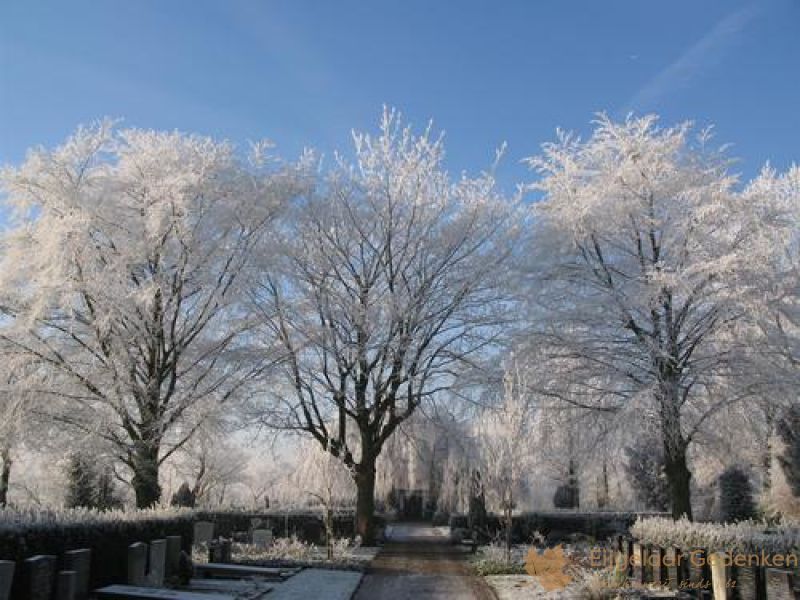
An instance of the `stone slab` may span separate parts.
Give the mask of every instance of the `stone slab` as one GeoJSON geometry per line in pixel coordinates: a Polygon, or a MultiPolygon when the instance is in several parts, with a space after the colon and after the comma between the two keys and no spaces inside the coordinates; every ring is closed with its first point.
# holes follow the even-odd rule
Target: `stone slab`
{"type": "Polygon", "coordinates": [[[172,600],[237,600],[234,594],[201,593],[190,591],[151,588],[134,586],[120,585],[113,585],[99,589],[94,592],[98,600],[161,600],[165,599],[172,600]]]}

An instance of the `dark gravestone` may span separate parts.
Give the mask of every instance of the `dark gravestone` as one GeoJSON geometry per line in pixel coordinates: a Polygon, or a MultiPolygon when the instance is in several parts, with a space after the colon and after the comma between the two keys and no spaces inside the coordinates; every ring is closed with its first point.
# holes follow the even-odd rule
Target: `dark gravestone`
{"type": "Polygon", "coordinates": [[[56,572],[56,557],[49,555],[38,555],[25,560],[26,582],[27,600],[52,600],[55,582],[56,572]]]}
{"type": "Polygon", "coordinates": [[[12,584],[15,567],[15,563],[12,561],[0,561],[0,600],[9,600],[11,585],[12,584]]]}
{"type": "Polygon", "coordinates": [[[767,569],[766,574],[767,596],[769,600],[795,600],[800,596],[800,592],[796,594],[794,587],[794,575],[791,570],[775,569],[767,569]]]}
{"type": "Polygon", "coordinates": [[[166,539],[151,540],[149,547],[149,558],[148,581],[149,585],[156,587],[163,587],[165,575],[166,551],[166,539]]]}
{"type": "Polygon", "coordinates": [[[222,538],[212,541],[209,545],[209,562],[214,563],[229,563],[232,559],[232,545],[231,540],[222,538]]]}
{"type": "Polygon", "coordinates": [[[74,571],[59,571],[57,577],[55,600],[76,600],[77,577],[77,573],[74,571]]]}
{"type": "Polygon", "coordinates": [[[753,569],[746,567],[735,566],[731,568],[732,576],[735,580],[736,597],[741,600],[755,600],[756,596],[756,584],[753,569]]]}
{"type": "Polygon", "coordinates": [[[143,586],[147,584],[147,559],[148,547],[146,543],[138,542],[128,546],[127,565],[127,584],[134,586],[143,586]]]}
{"type": "Polygon", "coordinates": [[[682,562],[684,559],[679,549],[674,547],[672,547],[665,550],[665,562],[667,566],[667,585],[672,590],[677,590],[681,581],[684,577],[682,571],[682,562]]]}
{"type": "Polygon", "coordinates": [[[172,577],[178,574],[182,544],[182,540],[181,536],[167,536],[166,541],[166,554],[165,573],[166,577],[172,577]]]}
{"type": "Polygon", "coordinates": [[[626,575],[629,579],[633,577],[633,542],[629,539],[623,539],[623,551],[625,562],[625,571],[626,575]]]}
{"type": "Polygon", "coordinates": [[[651,550],[651,562],[653,566],[653,582],[660,585],[668,585],[669,581],[668,569],[666,565],[667,561],[666,551],[662,548],[658,547],[653,547],[651,550]]]}
{"type": "Polygon", "coordinates": [[[76,572],[76,579],[75,600],[87,600],[89,592],[91,560],[91,550],[88,549],[70,550],[64,554],[64,566],[65,570],[76,572]]]}
{"type": "Polygon", "coordinates": [[[227,563],[232,563],[232,539],[223,539],[221,544],[222,556],[222,562],[227,563]]]}
{"type": "Polygon", "coordinates": [[[707,586],[710,590],[711,582],[710,568],[708,565],[708,553],[702,549],[694,549],[687,557],[688,563],[689,581],[693,589],[703,590],[707,586]]]}
{"type": "Polygon", "coordinates": [[[645,547],[641,544],[637,542],[634,542],[633,547],[633,558],[632,562],[633,568],[633,580],[637,583],[644,583],[646,579],[646,575],[645,560],[646,556],[645,547]]]}

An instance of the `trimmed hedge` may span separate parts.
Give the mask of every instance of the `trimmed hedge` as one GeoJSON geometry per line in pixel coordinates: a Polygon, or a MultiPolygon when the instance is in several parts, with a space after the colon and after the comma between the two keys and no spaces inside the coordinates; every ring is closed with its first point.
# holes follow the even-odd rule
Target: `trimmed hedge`
{"type": "MultiPolygon", "coordinates": [[[[626,533],[639,517],[663,516],[664,513],[606,512],[600,511],[594,512],[568,511],[529,512],[514,515],[512,521],[512,540],[516,543],[529,543],[536,531],[546,535],[548,542],[558,542],[575,535],[588,536],[598,540],[626,533]]],[[[500,536],[504,531],[503,518],[491,513],[487,519],[487,532],[490,537],[500,536]]],[[[450,519],[450,527],[467,529],[467,517],[462,515],[453,515],[450,519]]]]}
{"type": "MultiPolygon", "coordinates": [[[[311,511],[260,511],[248,512],[226,511],[206,511],[200,510],[195,512],[195,520],[207,520],[215,523],[215,536],[238,538],[237,533],[248,532],[256,528],[268,528],[272,530],[275,537],[285,537],[296,536],[304,542],[318,544],[323,543],[325,531],[321,513],[311,511]]],[[[340,511],[333,518],[335,537],[355,538],[355,520],[353,511],[340,511]]]]}

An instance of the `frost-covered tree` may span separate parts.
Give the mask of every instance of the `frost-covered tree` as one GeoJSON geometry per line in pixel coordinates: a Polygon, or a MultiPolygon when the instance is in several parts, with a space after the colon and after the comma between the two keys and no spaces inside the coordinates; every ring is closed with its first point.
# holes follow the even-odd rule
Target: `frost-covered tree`
{"type": "Polygon", "coordinates": [[[754,206],[763,225],[759,230],[762,245],[769,249],[767,255],[751,265],[752,280],[751,311],[761,335],[757,337],[751,336],[748,341],[758,348],[757,356],[767,385],[767,394],[771,399],[782,398],[789,404],[796,401],[796,391],[800,381],[800,166],[792,166],[785,174],[768,167],[746,187],[745,196],[754,206]]]}
{"type": "Polygon", "coordinates": [[[49,396],[52,416],[69,427],[95,435],[114,448],[116,458],[128,467],[138,507],[149,507],[160,499],[159,466],[183,445],[220,403],[233,398],[245,382],[261,370],[262,361],[240,352],[240,341],[249,324],[236,304],[241,298],[238,286],[255,244],[263,237],[275,213],[297,190],[299,178],[295,169],[279,167],[268,161],[242,161],[230,144],[198,136],[131,129],[118,131],[109,121],[81,130],[55,150],[33,149],[21,166],[1,172],[5,207],[13,210],[14,224],[3,236],[4,253],[0,262],[0,305],[9,324],[0,334],[20,362],[37,364],[37,378],[28,387],[49,396]]]}
{"type": "Polygon", "coordinates": [[[5,507],[8,501],[8,495],[12,470],[12,466],[14,462],[14,451],[19,443],[24,426],[26,399],[12,388],[0,393],[0,508],[5,507]]]}
{"type": "Polygon", "coordinates": [[[520,218],[496,192],[492,175],[451,179],[443,168],[443,143],[428,131],[418,136],[402,126],[397,114],[386,111],[378,135],[355,134],[355,163],[342,160],[320,181],[316,190],[294,206],[283,231],[284,251],[280,267],[268,270],[252,293],[267,339],[277,338],[285,357],[282,385],[271,384],[270,402],[263,408],[262,419],[273,427],[305,432],[342,461],[353,474],[358,490],[357,515],[358,531],[367,543],[371,541],[375,497],[376,461],[389,437],[432,395],[453,385],[459,371],[480,357],[498,335],[499,325],[512,317],[502,282],[520,218]]]}
{"type": "Polygon", "coordinates": [[[506,539],[506,559],[510,560],[513,520],[513,513],[528,481],[532,469],[535,447],[533,434],[537,408],[534,396],[530,393],[524,368],[512,361],[504,377],[501,401],[481,412],[476,419],[476,440],[479,462],[489,506],[502,512],[506,539]]]}
{"type": "Polygon", "coordinates": [[[292,477],[292,481],[301,494],[307,495],[321,511],[326,535],[327,555],[329,559],[333,559],[333,544],[335,539],[334,520],[337,511],[353,506],[356,495],[353,477],[343,462],[326,449],[310,439],[304,439],[298,449],[298,454],[303,457],[292,477]]]}
{"type": "Polygon", "coordinates": [[[778,432],[784,444],[784,450],[778,459],[790,488],[794,496],[800,497],[800,406],[795,405],[790,409],[779,423],[778,428],[778,432]]]}
{"type": "Polygon", "coordinates": [[[529,162],[542,176],[532,187],[545,194],[537,206],[533,259],[535,289],[533,294],[534,340],[548,355],[555,375],[547,392],[571,403],[607,411],[651,411],[658,425],[673,515],[691,515],[691,473],[686,454],[695,436],[717,409],[749,393],[747,382],[739,378],[719,394],[719,380],[738,376],[731,363],[742,356],[731,335],[732,329],[745,312],[741,276],[768,251],[758,236],[762,223],[748,201],[734,191],[735,177],[728,173],[725,156],[707,149],[705,134],[694,144],[689,123],[662,129],[653,115],[616,122],[602,116],[592,136],[585,141],[564,133],[529,162]]]}

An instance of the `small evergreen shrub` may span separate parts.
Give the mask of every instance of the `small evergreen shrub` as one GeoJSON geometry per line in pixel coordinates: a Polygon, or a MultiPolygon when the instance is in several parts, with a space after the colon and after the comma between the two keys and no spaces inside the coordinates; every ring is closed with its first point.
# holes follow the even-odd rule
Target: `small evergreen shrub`
{"type": "Polygon", "coordinates": [[[757,513],[756,507],[753,495],[753,489],[748,474],[740,466],[731,466],[722,473],[719,478],[719,489],[720,519],[724,522],[731,523],[755,518],[757,513]]]}
{"type": "Polygon", "coordinates": [[[89,460],[87,456],[81,453],[75,453],[70,458],[67,467],[67,488],[65,496],[65,506],[70,509],[83,508],[91,509],[95,507],[96,490],[95,489],[95,475],[92,464],[89,460]]]}
{"type": "Polygon", "coordinates": [[[579,508],[579,490],[575,484],[561,484],[556,490],[553,500],[554,505],[556,508],[567,509],[574,509],[579,508]]]}
{"type": "Polygon", "coordinates": [[[189,486],[189,484],[185,481],[173,495],[171,501],[171,506],[179,507],[194,508],[196,504],[196,496],[189,486]]]}
{"type": "Polygon", "coordinates": [[[637,500],[650,510],[665,511],[669,509],[669,490],[664,468],[664,458],[662,452],[655,451],[647,444],[640,442],[624,449],[627,459],[624,465],[626,474],[637,500]]]}

